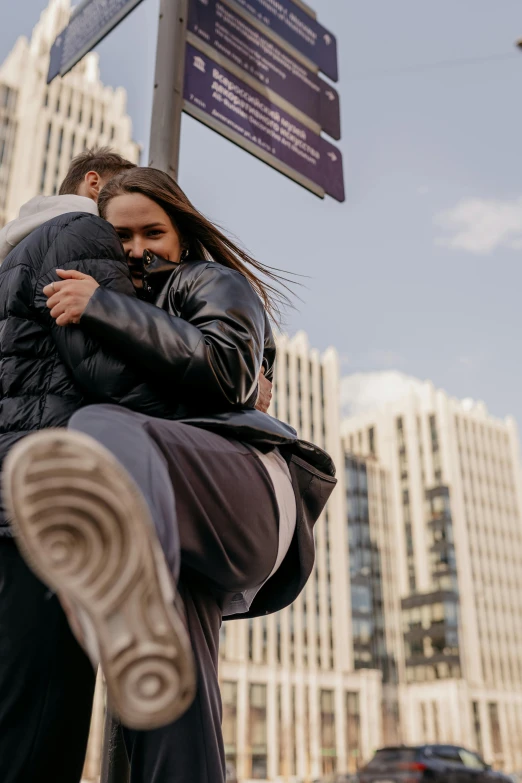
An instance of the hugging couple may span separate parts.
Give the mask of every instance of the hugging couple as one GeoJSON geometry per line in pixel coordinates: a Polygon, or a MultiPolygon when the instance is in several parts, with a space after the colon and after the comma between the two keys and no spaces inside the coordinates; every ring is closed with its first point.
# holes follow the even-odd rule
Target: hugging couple
{"type": "Polygon", "coordinates": [[[335,469],[327,453],[299,439],[292,428],[267,414],[276,351],[270,322],[278,315],[280,277],[244,252],[193,206],[176,182],[160,170],[139,168],[105,147],[75,157],[58,196],[33,198],[0,233],[0,463],[3,478],[0,513],[0,779],[2,783],[79,782],[84,761],[97,665],[103,667],[110,705],[122,722],[133,783],[225,783],[225,768],[218,675],[218,644],[221,621],[265,615],[288,606],[304,588],[314,563],[313,527],[335,485],[335,469]]]}

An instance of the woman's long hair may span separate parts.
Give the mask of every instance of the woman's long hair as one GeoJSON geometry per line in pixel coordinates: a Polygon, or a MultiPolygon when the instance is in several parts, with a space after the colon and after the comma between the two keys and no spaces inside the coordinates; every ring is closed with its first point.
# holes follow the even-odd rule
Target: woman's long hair
{"type": "Polygon", "coordinates": [[[261,298],[268,313],[275,321],[279,321],[282,307],[290,304],[289,298],[280,288],[290,291],[287,278],[278,274],[277,271],[258,262],[239,247],[195,208],[178,185],[170,176],[158,169],[141,167],[136,167],[120,174],[110,180],[100,192],[98,203],[100,215],[106,219],[108,203],[115,197],[124,194],[139,193],[149,198],[162,207],[180,234],[182,243],[187,252],[187,261],[206,260],[213,261],[235,270],[244,275],[261,298]],[[271,282],[263,281],[256,272],[260,273],[271,282]]]}

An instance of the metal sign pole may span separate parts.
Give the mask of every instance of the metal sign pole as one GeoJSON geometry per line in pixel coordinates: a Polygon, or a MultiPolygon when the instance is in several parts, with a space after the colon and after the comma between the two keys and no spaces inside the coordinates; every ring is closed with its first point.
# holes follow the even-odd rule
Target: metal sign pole
{"type": "Polygon", "coordinates": [[[182,112],[183,104],[185,58],[188,10],[188,0],[160,0],[153,107],[150,141],[149,166],[163,170],[169,174],[176,180],[178,175],[182,112]]]}

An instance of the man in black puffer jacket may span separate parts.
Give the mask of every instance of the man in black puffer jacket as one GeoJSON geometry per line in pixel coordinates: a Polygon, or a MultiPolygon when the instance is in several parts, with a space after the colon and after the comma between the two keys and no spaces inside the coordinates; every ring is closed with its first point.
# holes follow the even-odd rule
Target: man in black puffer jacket
{"type": "MultiPolygon", "coordinates": [[[[111,403],[155,417],[173,418],[171,390],[146,377],[145,371],[127,355],[124,361],[106,350],[82,328],[57,326],[50,314],[43,288],[57,280],[56,269],[73,269],[93,277],[104,290],[136,296],[121,243],[112,226],[98,217],[96,202],[99,191],[110,178],[133,165],[107,149],[85,153],[74,160],[58,197],[37,197],[23,208],[19,217],[0,232],[0,470],[11,447],[33,431],[66,426],[73,413],[91,403],[111,403]]],[[[95,676],[90,661],[73,636],[59,601],[27,567],[16,547],[0,497],[0,783],[20,783],[49,780],[72,783],[80,780],[88,732],[95,676]]],[[[260,409],[267,409],[266,387],[261,393],[260,409]]]]}
{"type": "MultiPolygon", "coordinates": [[[[121,242],[112,227],[98,216],[95,198],[108,179],[134,164],[107,150],[84,153],[74,163],[58,197],[37,197],[24,207],[19,218],[0,231],[0,443],[0,467],[13,444],[32,431],[52,427],[64,427],[73,413],[90,402],[112,402],[160,416],[168,415],[167,407],[161,404],[161,393],[141,381],[130,365],[101,350],[100,345],[78,328],[58,328],[50,315],[42,288],[56,278],[55,268],[74,268],[89,274],[108,289],[135,296],[121,242]]],[[[11,531],[0,506],[0,723],[2,727],[2,747],[13,747],[9,758],[0,752],[0,780],[5,781],[26,781],[29,757],[37,758],[41,780],[79,780],[88,730],[95,676],[90,662],[73,637],[56,596],[51,596],[21,559],[11,537],[11,531]]]]}
{"type": "MultiPolygon", "coordinates": [[[[32,431],[52,427],[64,427],[77,409],[91,402],[113,402],[162,415],[157,396],[143,384],[127,365],[101,350],[99,344],[79,329],[60,329],[50,316],[42,290],[46,284],[56,280],[56,268],[73,268],[92,275],[102,286],[130,295],[134,293],[121,243],[112,227],[97,215],[96,195],[111,176],[134,165],[113,153],[102,151],[81,155],[72,168],[72,181],[82,180],[75,194],[71,193],[66,180],[58,197],[37,197],[22,208],[20,217],[0,231],[0,393],[0,471],[5,456],[14,443],[32,431]]],[[[4,515],[0,520],[0,536],[10,534],[4,515]]]]}

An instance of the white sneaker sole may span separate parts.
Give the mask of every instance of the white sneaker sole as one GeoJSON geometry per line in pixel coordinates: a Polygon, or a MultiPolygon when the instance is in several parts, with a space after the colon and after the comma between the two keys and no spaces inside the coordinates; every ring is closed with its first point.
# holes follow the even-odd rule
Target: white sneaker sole
{"type": "Polygon", "coordinates": [[[19,547],[27,562],[41,579],[78,609],[78,618],[86,637],[86,648],[96,648],[106,680],[111,707],[128,728],[150,729],[166,725],[180,717],[192,703],[196,688],[195,668],[189,638],[183,620],[174,606],[175,590],[144,499],[134,483],[116,459],[103,447],[87,435],[65,430],[46,430],[27,437],[11,450],[4,463],[3,484],[4,497],[19,547]]]}

